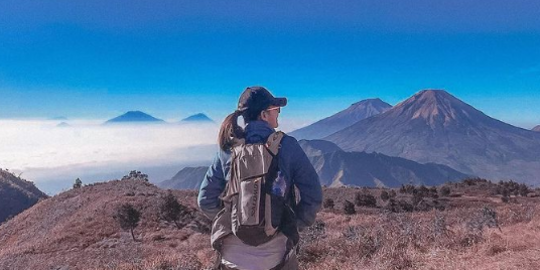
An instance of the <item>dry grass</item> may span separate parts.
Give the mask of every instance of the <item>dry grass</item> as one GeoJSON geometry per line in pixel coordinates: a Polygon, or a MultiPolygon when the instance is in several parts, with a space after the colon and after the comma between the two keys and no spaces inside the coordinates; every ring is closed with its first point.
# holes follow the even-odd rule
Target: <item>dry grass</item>
{"type": "MultiPolygon", "coordinates": [[[[460,193],[459,197],[437,198],[445,207],[444,211],[436,210],[395,213],[387,210],[386,203],[380,200],[380,189],[362,189],[349,188],[325,189],[325,197],[335,200],[335,209],[325,209],[318,216],[316,225],[303,232],[299,258],[302,269],[491,269],[540,269],[540,197],[511,197],[513,203],[502,203],[501,197],[487,188],[471,188],[468,194],[466,186],[452,186],[453,193],[460,193]],[[345,215],[340,208],[345,199],[353,201],[356,192],[369,192],[378,199],[376,208],[357,207],[357,214],[345,215]]],[[[207,269],[212,266],[215,255],[209,245],[209,235],[200,232],[198,228],[207,224],[195,207],[196,191],[173,191],[181,203],[191,208],[197,218],[185,228],[178,230],[174,224],[165,222],[159,218],[157,211],[162,198],[168,192],[141,181],[124,180],[89,186],[66,192],[41,202],[0,227],[0,269],[85,269],[152,270],[207,269]],[[134,231],[140,241],[134,242],[128,232],[122,232],[112,217],[115,207],[127,201],[142,210],[142,222],[134,231]]],[[[412,201],[412,195],[397,192],[396,200],[412,201]]]]}

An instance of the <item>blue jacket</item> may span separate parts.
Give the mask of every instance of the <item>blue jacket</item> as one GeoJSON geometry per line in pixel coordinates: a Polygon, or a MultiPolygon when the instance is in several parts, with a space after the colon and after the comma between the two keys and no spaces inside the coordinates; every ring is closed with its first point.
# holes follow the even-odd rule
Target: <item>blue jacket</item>
{"type": "MultiPolygon", "coordinates": [[[[287,194],[290,194],[290,189],[293,185],[298,188],[300,195],[300,200],[294,209],[297,219],[297,225],[299,229],[312,225],[315,220],[316,214],[320,209],[322,201],[322,190],[317,173],[295,138],[285,135],[281,141],[281,147],[279,151],[279,168],[284,176],[287,184],[287,194]]],[[[206,174],[201,185],[198,197],[198,204],[200,209],[212,220],[222,207],[219,197],[225,188],[226,181],[230,180],[231,152],[220,150],[206,174]]],[[[246,143],[257,143],[266,142],[267,138],[275,131],[265,121],[253,121],[248,124],[245,130],[246,138],[246,143]]]]}

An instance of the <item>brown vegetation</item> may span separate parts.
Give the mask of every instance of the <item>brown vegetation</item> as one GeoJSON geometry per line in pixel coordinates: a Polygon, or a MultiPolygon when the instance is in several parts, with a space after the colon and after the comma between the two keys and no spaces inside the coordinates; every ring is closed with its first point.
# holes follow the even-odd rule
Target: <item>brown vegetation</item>
{"type": "MultiPolygon", "coordinates": [[[[494,183],[481,179],[470,179],[460,183],[449,183],[442,187],[405,187],[405,191],[370,188],[324,188],[326,206],[319,215],[315,224],[302,232],[299,257],[301,269],[491,269],[540,269],[540,198],[535,191],[529,189],[527,196],[510,192],[509,203],[501,202],[502,195],[496,191],[502,187],[515,185],[508,182],[494,183]],[[355,206],[353,202],[357,196],[368,198],[368,205],[355,206]],[[344,204],[352,207],[356,213],[345,214],[344,204]],[[375,206],[368,195],[379,198],[388,196],[387,200],[377,199],[375,206]],[[450,192],[448,198],[439,193],[446,189],[450,192]]],[[[196,191],[164,191],[144,181],[125,180],[87,186],[68,191],[41,202],[0,227],[0,269],[56,269],[66,265],[70,269],[117,269],[121,270],[150,269],[208,269],[213,264],[214,254],[209,245],[208,222],[195,207],[196,191]],[[123,232],[113,218],[115,208],[128,202],[141,211],[141,220],[134,233],[139,241],[134,242],[128,232],[123,232]],[[186,208],[189,215],[181,210],[178,221],[187,222],[182,217],[193,216],[187,226],[178,228],[174,221],[164,218],[164,208],[176,213],[174,201],[186,208]]]]}

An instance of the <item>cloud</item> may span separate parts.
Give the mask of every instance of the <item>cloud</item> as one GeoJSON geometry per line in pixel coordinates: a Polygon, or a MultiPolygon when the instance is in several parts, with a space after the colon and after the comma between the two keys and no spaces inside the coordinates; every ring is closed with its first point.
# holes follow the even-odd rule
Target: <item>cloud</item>
{"type": "Polygon", "coordinates": [[[0,120],[0,167],[22,172],[28,177],[29,174],[36,177],[35,181],[53,178],[55,174],[64,175],[75,170],[81,174],[99,171],[104,172],[127,168],[162,166],[174,164],[189,164],[211,160],[216,149],[215,143],[217,135],[218,126],[212,124],[194,125],[133,125],[107,126],[97,125],[98,121],[69,121],[72,127],[63,128],[57,127],[58,121],[34,121],[0,120]],[[32,172],[42,172],[41,176],[32,172]]]}

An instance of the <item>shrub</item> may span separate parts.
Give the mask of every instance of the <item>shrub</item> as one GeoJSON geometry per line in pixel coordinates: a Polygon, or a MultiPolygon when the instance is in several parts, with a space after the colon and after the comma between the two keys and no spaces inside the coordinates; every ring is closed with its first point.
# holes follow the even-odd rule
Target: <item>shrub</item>
{"type": "Polygon", "coordinates": [[[335,205],[334,204],[334,200],[330,198],[326,198],[323,203],[323,207],[327,209],[333,209],[335,205]]]}
{"type": "Polygon", "coordinates": [[[448,197],[450,195],[451,191],[450,187],[446,186],[443,186],[440,190],[440,195],[444,197],[448,197]]]}
{"type": "Polygon", "coordinates": [[[168,193],[164,198],[160,206],[160,216],[165,220],[170,222],[174,222],[174,223],[178,229],[181,229],[191,222],[191,220],[194,218],[188,208],[178,202],[176,198],[172,193],[168,193]]]}
{"type": "Polygon", "coordinates": [[[365,193],[356,193],[355,198],[355,205],[360,206],[371,207],[375,207],[377,206],[377,202],[375,197],[373,195],[365,193]]]}
{"type": "Polygon", "coordinates": [[[386,202],[390,197],[389,193],[385,190],[384,189],[381,193],[380,197],[382,201],[386,202]]]}
{"type": "Polygon", "coordinates": [[[80,178],[77,178],[74,183],[73,186],[74,189],[81,188],[82,186],[82,180],[81,182],[80,178]]]}
{"type": "Polygon", "coordinates": [[[148,179],[148,175],[141,172],[141,171],[132,170],[129,174],[122,177],[122,180],[139,180],[147,182],[149,181],[148,179]]]}
{"type": "Polygon", "coordinates": [[[347,200],[345,200],[345,202],[343,204],[343,209],[345,214],[350,215],[356,214],[355,205],[351,202],[347,200]]]}
{"type": "Polygon", "coordinates": [[[130,230],[133,240],[136,240],[134,234],[134,230],[139,224],[141,214],[139,210],[135,209],[134,206],[128,203],[125,203],[118,207],[115,214],[114,219],[116,219],[120,226],[124,230],[130,230]]]}

